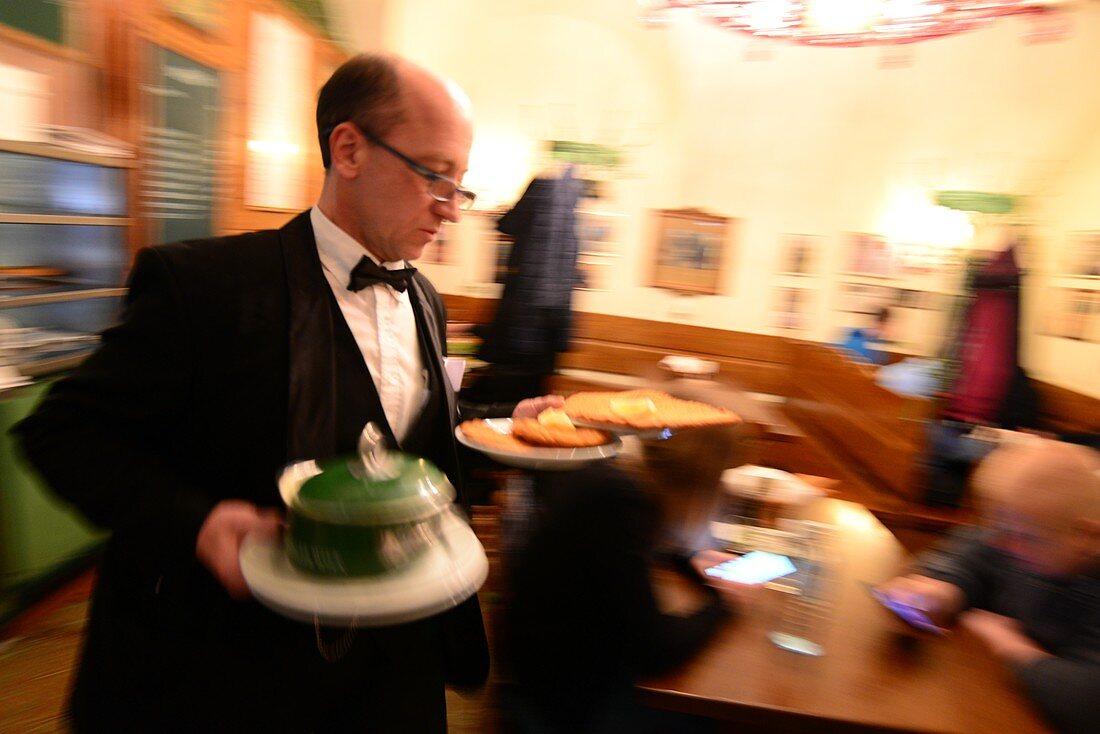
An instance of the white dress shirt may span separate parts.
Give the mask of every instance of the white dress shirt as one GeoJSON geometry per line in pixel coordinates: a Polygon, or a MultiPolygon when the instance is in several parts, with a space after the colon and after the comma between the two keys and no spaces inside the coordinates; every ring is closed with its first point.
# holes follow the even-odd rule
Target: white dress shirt
{"type": "Polygon", "coordinates": [[[400,294],[388,285],[379,283],[355,292],[348,290],[351,271],[365,254],[386,269],[399,269],[408,266],[405,262],[380,262],[314,206],[311,211],[311,221],[324,274],[368,368],[379,395],[386,418],[398,442],[402,443],[428,398],[428,378],[420,352],[415,318],[408,290],[400,294]]]}

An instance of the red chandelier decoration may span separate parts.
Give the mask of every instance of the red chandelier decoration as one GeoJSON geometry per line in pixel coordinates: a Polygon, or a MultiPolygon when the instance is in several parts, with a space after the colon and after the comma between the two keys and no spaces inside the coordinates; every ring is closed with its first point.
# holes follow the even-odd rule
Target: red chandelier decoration
{"type": "Polygon", "coordinates": [[[693,10],[700,17],[723,28],[735,30],[761,37],[781,39],[809,45],[841,47],[911,43],[984,28],[998,18],[1010,15],[1049,16],[1064,9],[1067,0],[715,0],[639,0],[650,20],[659,19],[659,13],[679,9],[693,10]]]}

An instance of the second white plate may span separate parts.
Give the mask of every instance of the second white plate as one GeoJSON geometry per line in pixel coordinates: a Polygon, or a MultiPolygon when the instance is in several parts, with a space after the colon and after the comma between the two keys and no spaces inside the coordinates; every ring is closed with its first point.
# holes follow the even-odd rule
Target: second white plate
{"type": "MultiPolygon", "coordinates": [[[[455,433],[457,440],[463,445],[480,452],[503,464],[525,469],[551,471],[562,471],[578,468],[589,463],[614,457],[622,446],[621,440],[617,436],[609,443],[593,447],[565,448],[532,447],[521,451],[512,451],[484,445],[470,440],[463,432],[461,426],[456,426],[455,433]]],[[[485,419],[490,426],[504,434],[511,434],[511,418],[485,419]]]]}

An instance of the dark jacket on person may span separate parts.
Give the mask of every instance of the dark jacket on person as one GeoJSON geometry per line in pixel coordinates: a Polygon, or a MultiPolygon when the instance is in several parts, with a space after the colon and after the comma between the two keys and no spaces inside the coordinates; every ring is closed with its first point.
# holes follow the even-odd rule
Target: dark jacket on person
{"type": "Polygon", "coordinates": [[[691,657],[713,634],[727,615],[716,593],[696,575],[685,558],[675,566],[707,592],[708,604],[685,618],[660,613],[650,581],[650,568],[660,560],[655,552],[660,519],[656,505],[625,474],[610,465],[597,465],[574,472],[555,472],[539,476],[536,487],[537,509],[530,537],[508,574],[510,594],[504,627],[503,663],[517,682],[524,697],[557,732],[584,732],[604,707],[613,702],[640,676],[662,672],[691,657]]]}
{"type": "Polygon", "coordinates": [[[1018,620],[1025,634],[1054,656],[1014,666],[1014,671],[1030,697],[1059,731],[1084,734],[1096,731],[1100,716],[1100,569],[1074,578],[1057,580],[1041,577],[1022,568],[989,542],[989,532],[971,528],[956,533],[944,544],[922,558],[918,572],[954,584],[964,592],[967,608],[983,609],[1018,620]]]}
{"type": "MultiPolygon", "coordinates": [[[[459,685],[480,685],[488,674],[487,646],[476,596],[449,613],[420,622],[358,633],[348,653],[331,663],[318,649],[326,636],[346,643],[347,635],[287,620],[253,601],[234,602],[195,556],[196,534],[217,502],[236,498],[264,507],[282,507],[274,480],[289,461],[350,453],[365,422],[374,420],[394,442],[371,377],[324,277],[307,211],[279,230],[149,248],[137,255],[121,325],[105,332],[101,349],[50,391],[36,412],[16,428],[26,454],[54,490],[96,523],[113,531],[100,566],[85,646],[70,705],[78,731],[303,731],[340,730],[371,722],[375,731],[442,731],[445,727],[444,679],[459,685]]],[[[402,448],[426,454],[457,481],[453,394],[442,368],[446,318],[441,298],[419,273],[410,290],[433,397],[402,448]]]]}

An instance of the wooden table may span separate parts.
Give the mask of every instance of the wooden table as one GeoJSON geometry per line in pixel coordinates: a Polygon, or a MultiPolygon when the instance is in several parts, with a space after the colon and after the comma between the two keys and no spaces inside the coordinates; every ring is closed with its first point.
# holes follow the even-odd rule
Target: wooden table
{"type": "Polygon", "coordinates": [[[803,656],[774,647],[766,635],[780,615],[781,593],[764,589],[742,616],[729,622],[699,655],[679,670],[640,683],[641,699],[651,707],[690,713],[726,722],[733,731],[802,732],[864,731],[1023,734],[1048,731],[1000,661],[993,659],[976,638],[961,629],[946,638],[914,638],[870,597],[862,583],[876,583],[893,575],[908,560],[903,547],[862,505],[834,499],[819,499],[803,510],[802,517],[834,524],[833,558],[822,632],[825,654],[820,657],[803,656]]]}

